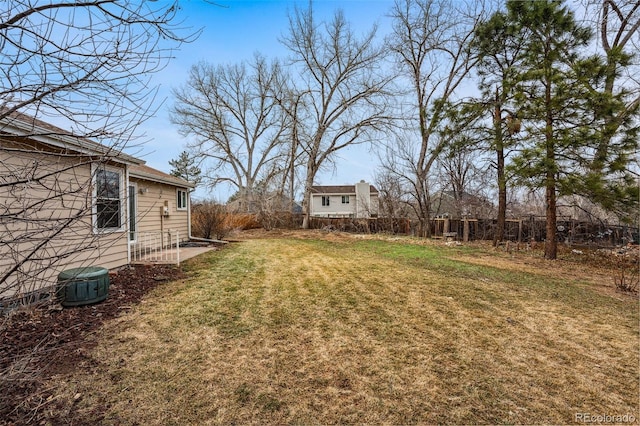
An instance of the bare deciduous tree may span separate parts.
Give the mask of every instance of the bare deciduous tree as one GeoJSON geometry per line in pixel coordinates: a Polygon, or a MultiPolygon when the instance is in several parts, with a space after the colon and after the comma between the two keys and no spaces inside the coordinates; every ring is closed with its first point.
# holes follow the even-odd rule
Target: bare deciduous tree
{"type": "Polygon", "coordinates": [[[433,167],[449,140],[441,134],[446,118],[445,110],[447,103],[453,101],[456,91],[469,75],[477,59],[470,54],[469,45],[475,28],[483,15],[480,4],[472,5],[446,0],[398,0],[392,10],[393,32],[389,42],[398,62],[398,70],[410,87],[410,110],[403,115],[407,117],[407,127],[416,131],[407,138],[405,133],[399,142],[404,146],[394,147],[390,152],[399,154],[396,171],[407,180],[407,184],[411,187],[420,223],[420,234],[428,237],[430,233],[430,193],[429,182],[433,167]]]}
{"type": "Polygon", "coordinates": [[[0,13],[0,72],[2,76],[0,91],[0,118],[4,118],[17,111],[31,114],[43,120],[65,118],[64,124],[75,136],[96,139],[121,149],[134,138],[136,127],[153,113],[156,88],[151,82],[151,75],[165,66],[171,54],[171,50],[194,36],[179,36],[181,29],[176,22],[179,3],[152,4],[147,2],[104,0],[34,2],[29,0],[8,0],[0,13]],[[175,43],[165,44],[166,39],[175,43]]]}
{"type": "Polygon", "coordinates": [[[309,140],[309,136],[305,134],[306,128],[301,124],[306,122],[309,117],[304,114],[308,111],[304,108],[304,98],[307,92],[296,92],[291,83],[286,83],[285,86],[291,89],[282,92],[282,98],[278,101],[289,118],[290,126],[284,139],[286,141],[283,145],[283,152],[284,164],[279,164],[278,167],[284,165],[274,175],[280,175],[280,184],[278,190],[281,196],[287,196],[289,201],[289,212],[293,212],[296,196],[300,188],[300,170],[304,165],[305,158],[302,149],[302,141],[309,140]]]}
{"type": "Polygon", "coordinates": [[[180,127],[182,134],[196,138],[188,144],[193,156],[201,159],[205,167],[205,179],[210,186],[225,182],[234,186],[246,204],[250,206],[256,183],[260,180],[266,183],[284,166],[274,164],[282,160],[281,155],[290,120],[281,107],[283,72],[277,60],[271,63],[257,54],[253,62],[222,66],[215,66],[202,62],[192,67],[189,80],[183,87],[174,91],[175,103],[172,112],[172,121],[180,127]]]}
{"type": "Polygon", "coordinates": [[[0,295],[27,293],[43,286],[43,277],[63,261],[83,260],[87,251],[95,253],[99,235],[91,231],[91,218],[95,205],[91,189],[99,167],[92,169],[89,165],[104,164],[117,157],[130,161],[131,157],[121,154],[122,149],[142,142],[135,128],[154,113],[156,90],[151,81],[153,73],[163,68],[171,56],[171,50],[197,36],[197,32],[184,31],[177,22],[178,4],[107,0],[65,1],[8,0],[3,3],[0,12],[0,196],[3,201],[0,212],[0,295]],[[40,144],[45,140],[57,140],[58,148],[40,144]]]}
{"type": "Polygon", "coordinates": [[[388,219],[399,218],[407,218],[411,216],[410,208],[407,201],[408,197],[406,192],[397,176],[382,168],[376,175],[375,184],[379,192],[380,208],[379,217],[388,219]]]}
{"type": "Polygon", "coordinates": [[[453,200],[452,206],[454,209],[453,213],[455,218],[476,217],[480,214],[489,213],[488,208],[483,205],[483,209],[478,208],[479,200],[487,200],[487,189],[491,187],[489,180],[489,159],[483,158],[480,151],[473,142],[475,135],[462,133],[457,139],[458,140],[446,148],[442,156],[437,160],[436,168],[442,188],[440,198],[444,195],[453,200]]]}
{"type": "Polygon", "coordinates": [[[380,72],[380,62],[383,58],[383,49],[375,45],[376,27],[361,38],[355,36],[341,11],[336,11],[331,22],[320,23],[315,20],[312,8],[305,10],[295,9],[289,19],[289,34],[282,39],[284,45],[289,49],[293,63],[298,65],[299,75],[299,95],[303,98],[299,105],[296,123],[304,130],[305,138],[300,140],[305,163],[305,175],[303,209],[304,217],[303,228],[308,228],[309,224],[311,189],[317,174],[334,156],[338,151],[354,144],[370,142],[375,132],[385,127],[390,121],[388,112],[387,87],[391,78],[380,72]]]}

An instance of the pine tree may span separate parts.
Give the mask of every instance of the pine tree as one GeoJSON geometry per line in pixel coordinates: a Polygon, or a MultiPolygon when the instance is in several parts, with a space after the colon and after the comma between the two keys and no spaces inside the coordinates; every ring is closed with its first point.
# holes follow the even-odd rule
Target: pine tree
{"type": "Polygon", "coordinates": [[[479,87],[482,93],[482,98],[474,102],[470,110],[491,116],[491,127],[483,129],[487,136],[483,144],[488,151],[492,151],[495,155],[496,178],[498,190],[498,211],[496,232],[494,236],[494,245],[503,240],[504,229],[506,220],[507,188],[507,176],[505,170],[506,153],[515,142],[515,136],[520,130],[520,120],[513,106],[516,70],[519,66],[524,39],[517,32],[517,28],[509,24],[507,14],[499,10],[477,28],[472,46],[479,58],[477,68],[480,79],[479,87]]]}
{"type": "Polygon", "coordinates": [[[201,170],[195,163],[195,158],[190,156],[187,151],[183,151],[177,159],[169,160],[169,164],[172,168],[170,174],[173,176],[179,177],[193,183],[197,186],[202,181],[201,170]]]}
{"type": "MultiPolygon", "coordinates": [[[[582,74],[591,77],[586,81],[592,93],[588,98],[591,122],[590,126],[581,128],[580,138],[590,140],[592,149],[579,151],[574,154],[585,173],[570,180],[567,186],[573,192],[584,196],[608,210],[617,214],[622,220],[632,222],[638,216],[639,197],[637,176],[630,169],[630,164],[638,164],[637,154],[640,143],[638,139],[639,128],[640,102],[631,101],[632,95],[630,91],[623,88],[615,92],[611,85],[611,61],[615,61],[610,53],[608,58],[595,57],[582,63],[582,74]]],[[[618,72],[625,66],[626,60],[622,58],[617,64],[618,72]]]]}
{"type": "Polygon", "coordinates": [[[637,172],[638,160],[637,155],[640,144],[639,136],[640,94],[637,82],[630,81],[627,77],[637,74],[639,64],[634,42],[637,38],[640,27],[640,0],[606,0],[599,2],[591,2],[587,4],[588,10],[593,11],[599,33],[600,58],[604,64],[605,72],[595,81],[594,90],[607,100],[608,108],[602,108],[599,104],[594,105],[595,124],[592,137],[597,138],[597,145],[594,155],[587,159],[588,176],[579,187],[591,200],[616,213],[625,221],[637,223],[639,211],[638,175],[631,172],[630,164],[634,164],[637,172]]]}
{"type": "Polygon", "coordinates": [[[572,12],[559,1],[542,0],[538,1],[507,1],[507,21],[512,31],[524,41],[516,87],[516,101],[525,121],[528,141],[513,161],[513,170],[522,182],[532,187],[545,189],[546,221],[545,258],[554,260],[557,256],[556,225],[558,195],[573,193],[570,183],[584,175],[578,155],[592,151],[594,139],[586,136],[587,130],[592,126],[594,94],[588,83],[601,72],[592,58],[581,57],[580,52],[586,48],[592,36],[590,29],[578,25],[572,12]]]}

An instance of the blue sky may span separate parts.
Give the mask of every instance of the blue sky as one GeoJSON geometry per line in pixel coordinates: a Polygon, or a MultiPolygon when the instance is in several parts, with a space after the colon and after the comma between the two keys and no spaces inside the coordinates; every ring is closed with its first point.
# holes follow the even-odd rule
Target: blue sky
{"type": "MultiPolygon", "coordinates": [[[[183,46],[165,69],[153,76],[152,83],[160,86],[158,101],[165,99],[156,116],[138,130],[145,133],[150,140],[136,155],[144,159],[152,167],[168,172],[170,168],[168,161],[177,157],[184,148],[186,140],[178,134],[177,129],[170,121],[168,111],[172,104],[171,89],[186,82],[191,65],[202,60],[215,64],[235,63],[251,59],[256,51],[269,58],[287,58],[287,52],[278,39],[288,31],[288,13],[296,7],[307,8],[308,1],[276,0],[216,0],[216,5],[200,0],[188,0],[181,3],[183,8],[180,13],[184,26],[203,29],[201,36],[194,42],[183,46]]],[[[314,4],[314,12],[318,20],[330,20],[336,9],[341,8],[357,34],[367,32],[375,22],[379,25],[378,33],[381,38],[389,32],[389,19],[386,15],[394,2],[388,0],[352,0],[348,1],[316,0],[314,4]]],[[[353,184],[363,179],[373,182],[377,159],[367,146],[359,146],[343,151],[336,160],[336,169],[321,174],[317,179],[317,184],[353,184]]],[[[196,197],[212,197],[224,202],[229,195],[228,189],[221,188],[212,193],[199,188],[196,197]]]]}

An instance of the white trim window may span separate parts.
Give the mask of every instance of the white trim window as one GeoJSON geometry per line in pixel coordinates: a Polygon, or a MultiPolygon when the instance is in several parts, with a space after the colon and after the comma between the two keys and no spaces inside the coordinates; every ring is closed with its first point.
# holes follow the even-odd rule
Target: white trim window
{"type": "Polygon", "coordinates": [[[322,201],[322,206],[330,206],[330,196],[324,196],[323,194],[322,198],[321,203],[322,201]]]}
{"type": "Polygon", "coordinates": [[[125,198],[124,171],[123,169],[101,165],[96,167],[93,175],[94,185],[93,197],[94,225],[95,232],[104,232],[121,231],[124,229],[125,219],[124,202],[125,198]]]}
{"type": "Polygon", "coordinates": [[[349,204],[349,197],[350,199],[349,195],[343,195],[342,198],[342,204],[349,204]]]}
{"type": "Polygon", "coordinates": [[[177,210],[187,210],[188,204],[188,194],[186,190],[182,189],[177,189],[177,200],[176,207],[177,205],[177,210]]]}

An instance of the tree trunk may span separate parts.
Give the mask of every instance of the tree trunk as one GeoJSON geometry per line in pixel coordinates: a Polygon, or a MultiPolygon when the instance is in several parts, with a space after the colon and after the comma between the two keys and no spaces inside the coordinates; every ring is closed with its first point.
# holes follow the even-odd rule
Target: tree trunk
{"type": "Polygon", "coordinates": [[[303,216],[302,229],[309,229],[310,225],[310,191],[305,190],[305,194],[304,195],[302,208],[303,210],[303,216]]]}
{"type": "Polygon", "coordinates": [[[546,230],[545,253],[545,258],[553,260],[557,258],[556,226],[557,221],[556,214],[557,213],[555,183],[555,176],[551,173],[547,173],[546,200],[546,230]]]}
{"type": "Polygon", "coordinates": [[[504,232],[506,221],[506,208],[507,196],[506,179],[504,171],[504,151],[501,149],[496,151],[497,153],[497,172],[498,194],[498,203],[497,226],[496,232],[494,238],[494,246],[496,246],[498,242],[502,242],[504,238],[504,232]]]}
{"type": "Polygon", "coordinates": [[[294,162],[295,154],[294,149],[292,149],[291,166],[290,164],[289,175],[290,175],[289,180],[289,213],[294,214],[295,192],[295,160],[294,162]]]}
{"type": "Polygon", "coordinates": [[[419,198],[418,202],[420,210],[419,225],[420,227],[419,232],[419,236],[429,238],[431,237],[430,220],[430,198],[428,194],[428,189],[424,186],[425,179],[423,179],[423,176],[417,176],[417,180],[418,186],[417,190],[419,198]]]}
{"type": "Polygon", "coordinates": [[[312,199],[311,194],[311,190],[313,183],[314,178],[316,171],[311,161],[307,162],[307,171],[306,175],[304,193],[303,206],[303,218],[302,229],[309,229],[310,225],[310,208],[312,199]]]}
{"type": "Polygon", "coordinates": [[[545,258],[552,260],[557,259],[556,224],[556,215],[557,211],[556,200],[556,172],[555,147],[553,129],[554,124],[551,106],[551,84],[549,78],[547,83],[545,96],[547,113],[545,130],[546,150],[546,158],[547,162],[546,167],[546,228],[545,251],[545,258]]]}
{"type": "Polygon", "coordinates": [[[504,239],[504,231],[506,219],[506,179],[504,171],[505,162],[504,153],[504,147],[502,129],[502,114],[501,105],[499,101],[499,95],[498,88],[496,88],[496,102],[494,114],[495,147],[497,158],[497,173],[498,195],[498,204],[497,227],[494,237],[493,244],[495,246],[504,239]]]}

